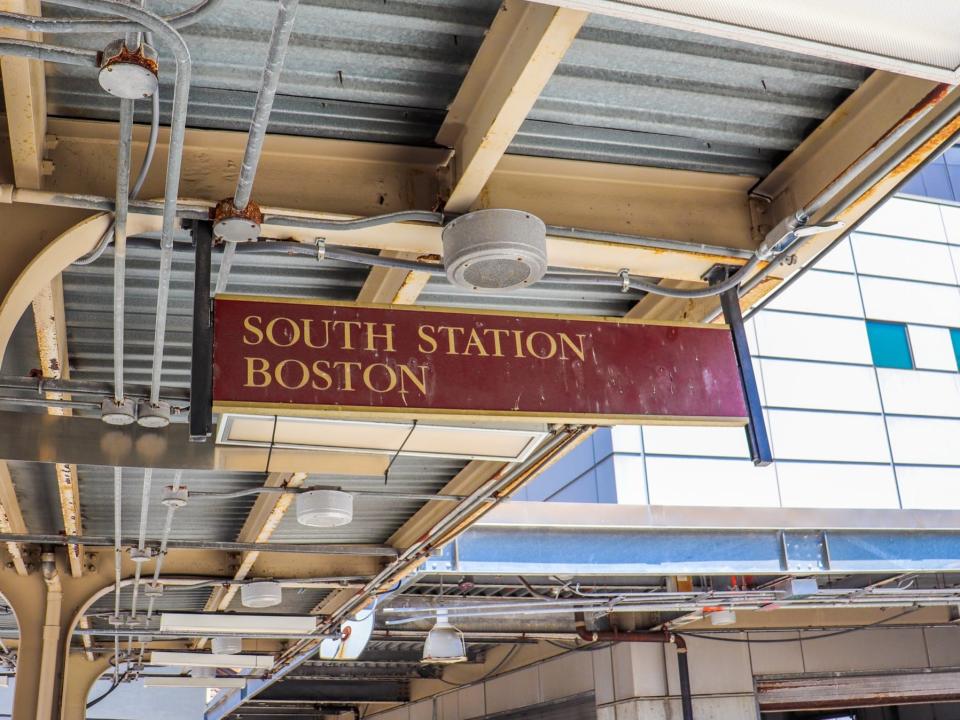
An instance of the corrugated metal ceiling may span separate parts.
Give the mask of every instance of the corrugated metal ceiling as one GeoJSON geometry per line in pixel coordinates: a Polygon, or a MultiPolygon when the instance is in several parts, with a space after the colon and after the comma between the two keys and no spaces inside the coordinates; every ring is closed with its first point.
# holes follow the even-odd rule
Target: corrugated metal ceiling
{"type": "MultiPolygon", "coordinates": [[[[827,116],[870,73],[867,69],[705,36],[591,15],[511,147],[511,153],[757,175],[762,176],[827,116]]],[[[499,6],[499,0],[323,0],[302,3],[271,124],[271,132],[429,146],[499,6]]],[[[189,122],[193,127],[244,130],[248,127],[275,9],[273,0],[227,0],[217,18],[184,31],[195,63],[189,122]]],[[[51,115],[115,120],[118,102],[100,91],[92,72],[76,68],[49,66],[48,99],[51,115]]],[[[66,35],[63,42],[101,47],[108,39],[66,35]]],[[[175,4],[166,0],[149,3],[150,8],[168,12],[175,4]]],[[[150,104],[139,103],[138,121],[147,122],[150,104]]],[[[162,98],[170,99],[170,85],[165,83],[162,98]]]]}

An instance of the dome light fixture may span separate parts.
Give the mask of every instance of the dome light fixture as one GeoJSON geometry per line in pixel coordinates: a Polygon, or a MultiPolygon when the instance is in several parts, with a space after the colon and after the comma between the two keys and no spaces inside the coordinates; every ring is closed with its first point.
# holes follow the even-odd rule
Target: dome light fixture
{"type": "Polygon", "coordinates": [[[277,606],[282,602],[282,588],[279,583],[271,581],[260,581],[241,585],[241,602],[244,607],[253,608],[265,608],[277,606]]]}
{"type": "Polygon", "coordinates": [[[296,516],[299,523],[304,526],[320,528],[329,528],[342,526],[350,523],[353,518],[353,494],[333,489],[313,489],[296,494],[296,516]]]}
{"type": "Polygon", "coordinates": [[[211,638],[211,653],[219,655],[234,655],[242,653],[243,647],[243,639],[236,636],[220,636],[211,638]]]}
{"type": "Polygon", "coordinates": [[[443,260],[448,280],[454,285],[477,292],[503,292],[525,287],[540,280],[547,271],[546,227],[542,220],[526,212],[509,209],[484,209],[461,215],[446,225],[442,232],[443,260]]]}
{"type": "Polygon", "coordinates": [[[447,610],[439,609],[437,613],[437,618],[434,626],[429,632],[425,641],[422,660],[423,664],[452,664],[467,661],[466,650],[463,634],[448,622],[447,610]]]}

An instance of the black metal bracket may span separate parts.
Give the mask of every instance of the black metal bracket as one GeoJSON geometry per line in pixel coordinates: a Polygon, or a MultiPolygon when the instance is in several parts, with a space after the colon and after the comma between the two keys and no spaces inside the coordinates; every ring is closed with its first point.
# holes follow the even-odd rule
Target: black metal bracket
{"type": "Polygon", "coordinates": [[[212,411],[213,337],[212,333],[213,309],[211,294],[211,259],[213,239],[212,223],[208,221],[190,221],[187,225],[192,234],[195,256],[195,266],[192,345],[189,424],[191,441],[204,442],[212,435],[212,411]]]}
{"type": "MultiPolygon", "coordinates": [[[[739,297],[739,287],[734,287],[720,294],[721,306],[725,321],[730,328],[748,414],[748,423],[745,429],[752,461],[757,466],[766,466],[773,462],[773,456],[747,337],[739,297]]],[[[726,280],[739,268],[719,265],[713,268],[705,275],[705,279],[713,285],[726,280]]]]}

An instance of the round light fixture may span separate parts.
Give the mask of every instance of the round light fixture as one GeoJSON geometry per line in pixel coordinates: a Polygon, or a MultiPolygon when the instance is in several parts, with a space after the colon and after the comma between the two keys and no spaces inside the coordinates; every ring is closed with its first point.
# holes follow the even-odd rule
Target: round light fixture
{"type": "Polygon", "coordinates": [[[460,287],[479,292],[502,292],[524,287],[540,280],[547,271],[546,227],[540,219],[526,212],[507,209],[484,209],[465,214],[448,223],[442,231],[443,260],[449,282],[460,287]]]}
{"type": "Polygon", "coordinates": [[[213,654],[231,655],[240,654],[243,649],[243,639],[239,637],[227,637],[221,636],[219,637],[213,637],[211,641],[211,650],[213,654]]]}
{"type": "Polygon", "coordinates": [[[136,408],[133,400],[128,398],[118,401],[113,398],[105,398],[101,404],[101,420],[105,423],[110,425],[119,426],[130,425],[136,421],[136,408]]]}
{"type": "Polygon", "coordinates": [[[253,608],[265,608],[277,606],[282,602],[282,589],[279,583],[270,581],[260,581],[241,585],[241,602],[244,607],[253,608]]]}
{"type": "Polygon", "coordinates": [[[353,518],[353,496],[349,493],[337,490],[323,489],[315,489],[299,493],[296,497],[296,516],[299,523],[308,527],[327,528],[342,526],[350,523],[353,518]]]}
{"type": "Polygon", "coordinates": [[[148,401],[142,401],[138,406],[138,414],[137,423],[142,427],[157,429],[167,427],[170,423],[171,410],[169,402],[159,401],[155,404],[148,401]]]}

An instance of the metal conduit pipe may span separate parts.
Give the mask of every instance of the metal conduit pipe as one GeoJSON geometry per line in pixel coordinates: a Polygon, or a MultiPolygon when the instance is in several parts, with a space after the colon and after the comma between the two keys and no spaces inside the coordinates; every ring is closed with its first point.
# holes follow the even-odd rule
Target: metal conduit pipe
{"type": "Polygon", "coordinates": [[[266,62],[264,66],[260,87],[257,97],[234,197],[234,206],[239,209],[245,208],[250,201],[254,182],[272,109],[297,11],[299,0],[279,0],[275,22],[271,34],[266,62]]]}
{"type": "Polygon", "coordinates": [[[579,614],[576,618],[577,635],[586,642],[615,642],[672,644],[676,647],[680,685],[680,691],[683,720],[693,720],[692,695],[690,681],[686,641],[681,637],[668,631],[660,632],[622,632],[615,629],[611,631],[593,631],[587,630],[583,615],[579,614]]]}
{"type": "MultiPolygon", "coordinates": [[[[419,493],[389,492],[353,490],[348,488],[327,486],[293,487],[260,487],[222,493],[210,492],[189,492],[189,499],[208,500],[214,500],[233,499],[247,496],[265,494],[299,494],[321,489],[332,489],[344,492],[359,497],[375,497],[391,499],[401,499],[431,501],[463,501],[469,496],[459,495],[419,493]]],[[[487,498],[485,502],[494,502],[497,498],[487,498]]]]}
{"type": "MultiPolygon", "coordinates": [[[[25,40],[3,39],[0,43],[0,55],[21,57],[33,60],[83,66],[94,68],[98,67],[98,55],[96,51],[76,49],[25,40]]],[[[0,13],[0,21],[4,15],[0,13]]]]}
{"type": "MultiPolygon", "coordinates": [[[[236,211],[245,211],[250,202],[255,178],[271,113],[294,23],[299,0],[279,0],[277,12],[268,47],[268,53],[263,72],[233,200],[233,206],[236,211]]],[[[225,291],[236,248],[236,242],[228,242],[220,263],[214,294],[219,295],[225,291]]]]}
{"type": "MultiPolygon", "coordinates": [[[[111,33],[142,30],[145,26],[140,22],[108,17],[53,18],[36,16],[10,12],[0,12],[0,26],[40,33],[55,34],[78,33],[111,33]]],[[[196,5],[180,12],[161,18],[174,28],[183,28],[203,19],[221,6],[225,0],[204,0],[196,5]]]]}
{"type": "Polygon", "coordinates": [[[191,60],[188,47],[180,34],[155,13],[114,0],[48,0],[56,4],[102,11],[122,16],[140,24],[168,45],[176,59],[173,105],[170,128],[170,136],[163,209],[163,219],[161,235],[161,255],[158,288],[150,403],[156,406],[159,402],[160,382],[162,375],[163,349],[166,327],[170,275],[172,267],[173,235],[176,231],[177,207],[182,156],[185,136],[186,116],[191,77],[191,60]]]}
{"type": "MultiPolygon", "coordinates": [[[[129,193],[129,199],[133,200],[137,197],[145,182],[154,158],[159,136],[160,102],[159,92],[155,92],[151,97],[152,104],[151,113],[151,123],[147,145],[138,175],[129,193]]],[[[96,247],[88,254],[72,263],[81,266],[92,264],[102,256],[114,236],[115,224],[115,219],[100,238],[96,247]]],[[[152,45],[153,41],[152,33],[147,32],[145,36],[145,43],[152,45]]]]}
{"type": "MultiPolygon", "coordinates": [[[[396,558],[399,552],[390,546],[363,544],[282,543],[260,543],[178,540],[170,540],[167,545],[167,549],[210,550],[230,553],[251,552],[320,555],[347,555],[396,558]]],[[[79,535],[20,534],[0,533],[0,543],[12,542],[34,544],[46,544],[60,546],[79,544],[87,545],[91,547],[117,547],[115,538],[107,537],[79,535]]],[[[138,546],[136,539],[120,538],[119,545],[121,549],[138,546]]]]}
{"type": "Polygon", "coordinates": [[[115,240],[114,255],[113,290],[113,343],[114,365],[114,400],[119,405],[124,399],[124,338],[126,239],[126,231],[130,190],[129,186],[134,112],[134,100],[121,98],[120,106],[119,137],[116,178],[116,210],[114,218],[114,236],[115,240]]]}
{"type": "MultiPolygon", "coordinates": [[[[0,388],[28,391],[36,393],[38,398],[42,397],[44,393],[58,392],[81,395],[93,395],[100,398],[111,391],[111,383],[85,380],[24,377],[0,375],[0,388]]],[[[164,397],[172,403],[179,403],[185,406],[189,404],[189,394],[185,391],[171,390],[164,397]]],[[[127,387],[127,396],[136,399],[142,399],[148,397],[149,387],[136,385],[127,387]]],[[[10,400],[18,400],[22,398],[11,397],[10,400]]]]}

